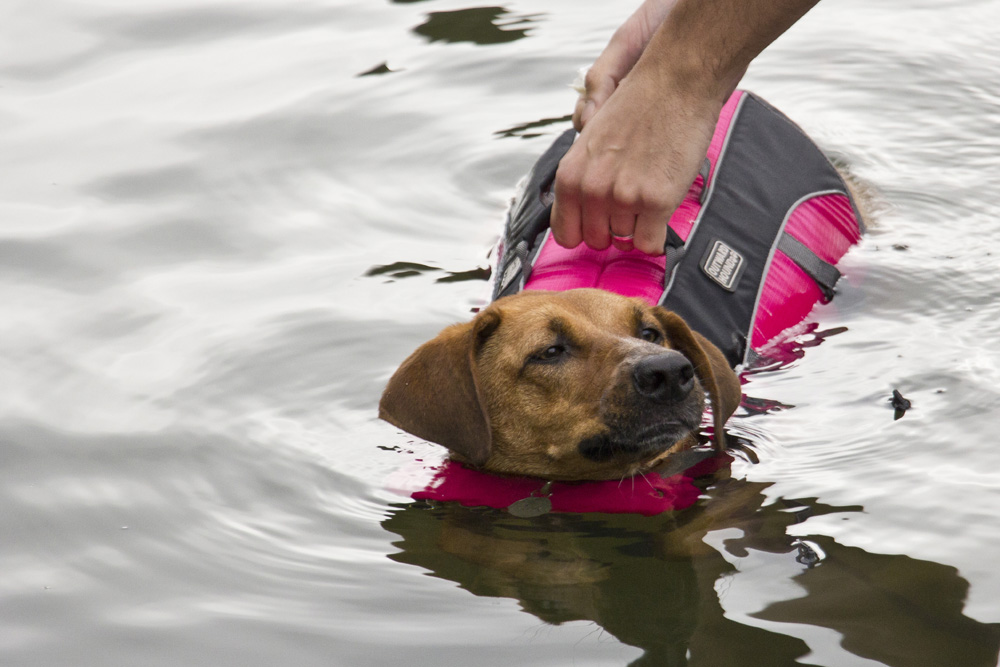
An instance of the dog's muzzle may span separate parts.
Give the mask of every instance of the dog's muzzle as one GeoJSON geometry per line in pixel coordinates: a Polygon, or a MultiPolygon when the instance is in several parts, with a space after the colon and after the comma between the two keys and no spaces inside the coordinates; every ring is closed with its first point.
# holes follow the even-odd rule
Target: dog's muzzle
{"type": "Polygon", "coordinates": [[[609,431],[583,439],[578,445],[578,451],[585,457],[593,461],[604,462],[616,459],[623,461],[640,461],[666,450],[699,427],[704,403],[692,364],[685,356],[674,350],[665,350],[658,353],[644,355],[630,363],[627,374],[607,399],[609,404],[605,422],[609,431]]]}

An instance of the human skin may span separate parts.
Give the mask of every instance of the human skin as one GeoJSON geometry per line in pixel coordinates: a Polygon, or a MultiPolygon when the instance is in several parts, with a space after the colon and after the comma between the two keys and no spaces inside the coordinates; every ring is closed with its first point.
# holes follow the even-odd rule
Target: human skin
{"type": "Polygon", "coordinates": [[[606,249],[612,242],[611,236],[631,236],[634,247],[652,255],[663,254],[668,219],[683,198],[701,167],[722,107],[742,77],[753,58],[805,14],[819,0],[647,0],[616,32],[585,78],[585,90],[576,105],[573,121],[580,135],[560,163],[556,176],[551,229],[558,244],[571,248],[583,243],[594,249],[606,249]]]}

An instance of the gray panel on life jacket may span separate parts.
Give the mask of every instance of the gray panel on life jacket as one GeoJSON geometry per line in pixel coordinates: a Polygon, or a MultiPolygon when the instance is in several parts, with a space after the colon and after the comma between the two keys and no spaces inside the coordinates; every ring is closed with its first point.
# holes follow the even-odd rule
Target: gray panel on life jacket
{"type": "Polygon", "coordinates": [[[788,217],[797,204],[821,192],[847,193],[843,181],[829,161],[801,129],[767,103],[749,93],[744,96],[733,119],[704,204],[676,265],[668,267],[667,288],[660,304],[680,315],[695,330],[700,332],[719,347],[733,366],[744,363],[761,286],[788,217]]]}

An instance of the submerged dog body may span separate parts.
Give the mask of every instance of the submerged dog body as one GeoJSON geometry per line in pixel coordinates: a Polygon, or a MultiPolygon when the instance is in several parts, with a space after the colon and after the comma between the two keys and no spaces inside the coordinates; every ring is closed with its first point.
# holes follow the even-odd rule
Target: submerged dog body
{"type": "Polygon", "coordinates": [[[579,289],[562,292],[528,291],[493,302],[470,322],[449,327],[410,356],[392,377],[380,401],[380,417],[408,432],[447,447],[456,458],[489,471],[557,479],[615,479],[645,471],[696,442],[707,393],[712,404],[716,443],[721,448],[723,424],[740,404],[740,383],[721,352],[672,313],[638,300],[595,289],[579,289]]]}

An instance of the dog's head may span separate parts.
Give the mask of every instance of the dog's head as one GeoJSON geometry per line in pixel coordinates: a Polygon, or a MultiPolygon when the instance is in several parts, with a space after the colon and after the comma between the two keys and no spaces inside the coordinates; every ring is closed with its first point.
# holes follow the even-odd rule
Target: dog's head
{"type": "Polygon", "coordinates": [[[739,381],[719,350],[699,334],[690,330],[680,317],[662,308],[600,290],[582,289],[563,292],[525,292],[493,302],[470,322],[449,327],[410,356],[392,377],[380,401],[380,417],[419,437],[444,445],[459,459],[489,471],[567,480],[612,479],[642,472],[695,442],[708,392],[714,417],[716,445],[722,447],[722,426],[738,406],[741,395],[739,381]]]}

